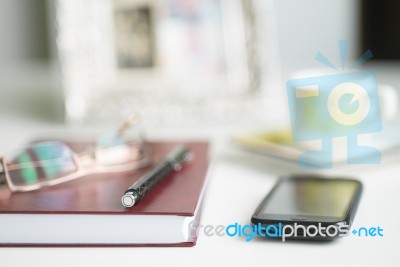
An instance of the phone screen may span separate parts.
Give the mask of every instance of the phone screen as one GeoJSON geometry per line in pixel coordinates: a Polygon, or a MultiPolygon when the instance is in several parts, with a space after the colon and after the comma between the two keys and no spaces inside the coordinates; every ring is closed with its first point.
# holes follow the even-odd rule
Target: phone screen
{"type": "Polygon", "coordinates": [[[349,207],[358,187],[358,183],[352,180],[324,179],[288,179],[279,183],[277,187],[272,193],[271,197],[265,202],[259,213],[272,214],[289,215],[312,216],[323,216],[340,217],[344,216],[349,207]]]}

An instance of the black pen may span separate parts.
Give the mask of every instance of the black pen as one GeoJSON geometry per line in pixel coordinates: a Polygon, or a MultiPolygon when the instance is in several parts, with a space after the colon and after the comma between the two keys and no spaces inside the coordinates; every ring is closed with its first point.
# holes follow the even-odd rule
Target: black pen
{"type": "Polygon", "coordinates": [[[180,170],[183,164],[188,161],[192,158],[192,154],[186,146],[178,146],[162,161],[153,169],[147,173],[143,176],[130,187],[126,190],[121,200],[123,206],[127,207],[131,207],[140,201],[149,190],[159,181],[164,177],[168,175],[172,171],[176,171],[180,170]]]}

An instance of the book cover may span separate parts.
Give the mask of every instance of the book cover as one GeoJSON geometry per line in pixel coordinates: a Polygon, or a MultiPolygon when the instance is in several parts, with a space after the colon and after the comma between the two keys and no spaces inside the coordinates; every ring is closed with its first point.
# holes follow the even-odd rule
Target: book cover
{"type": "MultiPolygon", "coordinates": [[[[151,146],[154,161],[153,165],[136,171],[120,173],[90,175],[70,182],[30,192],[12,193],[4,184],[0,189],[0,221],[4,230],[0,230],[0,243],[4,245],[130,245],[174,245],[187,246],[194,245],[197,238],[196,234],[187,227],[195,222],[199,220],[200,205],[208,169],[208,144],[204,142],[197,142],[185,143],[194,155],[194,159],[183,167],[180,171],[171,173],[154,186],[139,203],[131,208],[125,208],[121,203],[121,198],[125,190],[176,147],[179,143],[165,142],[153,142],[151,146]],[[180,231],[188,232],[180,236],[180,231]],[[75,239],[69,236],[78,235],[75,239]],[[124,228],[134,228],[130,231],[124,228]],[[130,232],[124,235],[124,231],[130,232]],[[36,223],[40,225],[31,225],[36,223]]],[[[80,143],[68,143],[77,152],[88,145],[80,143]]]]}

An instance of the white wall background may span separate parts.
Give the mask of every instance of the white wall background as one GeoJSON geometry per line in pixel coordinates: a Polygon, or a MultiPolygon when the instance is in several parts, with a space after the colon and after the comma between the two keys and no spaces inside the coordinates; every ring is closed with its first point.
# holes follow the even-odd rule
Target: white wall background
{"type": "Polygon", "coordinates": [[[314,60],[316,53],[319,51],[328,57],[335,64],[340,64],[340,56],[337,44],[338,40],[345,39],[349,42],[348,58],[354,58],[358,57],[359,34],[358,30],[359,20],[358,8],[359,4],[359,0],[275,0],[275,4],[278,32],[278,39],[281,57],[281,65],[283,73],[283,78],[286,79],[291,72],[307,68],[324,68],[324,66],[314,60]]]}
{"type": "MultiPolygon", "coordinates": [[[[337,40],[346,38],[349,42],[349,56],[356,57],[356,48],[358,44],[358,0],[275,0],[275,7],[277,20],[279,44],[283,71],[287,73],[299,68],[318,67],[318,63],[313,60],[317,51],[320,51],[334,59],[338,59],[337,40]]],[[[44,31],[45,15],[44,9],[46,0],[18,0],[14,1],[0,0],[0,66],[4,67],[10,62],[42,59],[48,55],[48,40],[44,31]]]]}
{"type": "Polygon", "coordinates": [[[0,0],[0,115],[8,115],[21,114],[22,116],[54,119],[58,119],[62,117],[62,103],[60,87],[53,71],[49,64],[51,62],[49,44],[47,16],[46,10],[47,6],[47,0],[0,0]]]}
{"type": "Polygon", "coordinates": [[[16,0],[12,1],[6,0],[0,0],[0,68],[6,68],[10,64],[15,64],[16,62],[20,62],[38,60],[46,60],[49,54],[48,47],[46,15],[45,9],[46,7],[46,0],[16,0]]]}
{"type": "MultiPolygon", "coordinates": [[[[277,22],[278,42],[280,53],[280,67],[282,71],[282,85],[293,71],[311,68],[325,68],[321,64],[314,60],[315,54],[319,51],[331,59],[334,63],[339,64],[339,53],[337,43],[339,39],[347,39],[349,43],[349,57],[354,58],[359,56],[358,47],[359,43],[358,22],[358,8],[359,0],[275,0],[275,9],[277,22]]],[[[31,63],[47,61],[52,53],[47,34],[49,26],[46,21],[46,0],[0,0],[0,99],[9,99],[4,103],[0,103],[6,110],[20,110],[31,105],[34,111],[39,105],[33,103],[33,97],[39,98],[39,103],[45,102],[39,94],[50,95],[49,92],[59,95],[59,88],[53,88],[54,80],[48,85],[42,83],[49,80],[46,70],[42,73],[35,63],[30,67],[31,63]],[[20,87],[16,89],[10,87],[20,87]]],[[[48,113],[47,108],[43,112],[48,113]]]]}

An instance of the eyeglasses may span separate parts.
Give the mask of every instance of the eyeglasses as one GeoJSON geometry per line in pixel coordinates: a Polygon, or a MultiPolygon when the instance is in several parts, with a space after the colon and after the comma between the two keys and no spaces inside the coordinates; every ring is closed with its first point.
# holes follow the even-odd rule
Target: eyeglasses
{"type": "Polygon", "coordinates": [[[128,131],[134,125],[138,122],[138,116],[134,114],[126,119],[122,126],[114,133],[106,135],[98,139],[95,146],[82,153],[75,153],[66,143],[55,141],[50,141],[34,143],[25,148],[7,154],[0,158],[0,162],[3,168],[2,172],[5,179],[2,181],[7,183],[11,191],[30,191],[70,181],[90,174],[120,172],[128,171],[138,169],[146,166],[151,163],[151,151],[149,146],[136,131],[136,138],[132,138],[128,131]]]}

